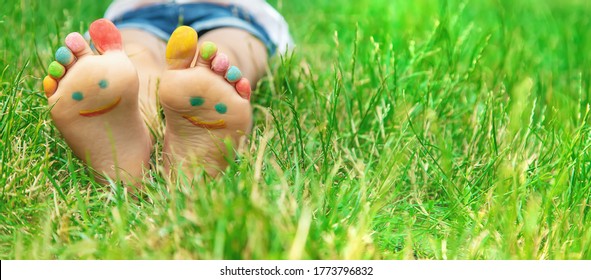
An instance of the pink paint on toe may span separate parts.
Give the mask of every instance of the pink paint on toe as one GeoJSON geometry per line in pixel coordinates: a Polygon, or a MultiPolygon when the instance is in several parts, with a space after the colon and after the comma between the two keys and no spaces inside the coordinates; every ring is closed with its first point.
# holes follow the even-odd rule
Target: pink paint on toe
{"type": "Polygon", "coordinates": [[[74,53],[78,53],[84,50],[86,42],[82,35],[76,32],[75,32],[68,34],[65,40],[66,46],[74,53]]]}
{"type": "Polygon", "coordinates": [[[101,53],[110,50],[122,50],[122,41],[120,32],[112,22],[106,19],[100,19],[95,21],[90,25],[89,32],[95,46],[97,50],[101,53]]]}
{"type": "Polygon", "coordinates": [[[220,75],[223,75],[228,69],[230,65],[228,56],[223,53],[218,53],[213,60],[212,63],[211,69],[216,73],[220,75]]]}

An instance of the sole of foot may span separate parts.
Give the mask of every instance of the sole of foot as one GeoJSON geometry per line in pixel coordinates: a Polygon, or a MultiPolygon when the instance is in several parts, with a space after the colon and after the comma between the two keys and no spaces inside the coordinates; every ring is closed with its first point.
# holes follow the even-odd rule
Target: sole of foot
{"type": "Polygon", "coordinates": [[[65,40],[66,46],[56,50],[56,61],[51,63],[43,83],[54,123],[76,156],[81,159],[97,173],[102,176],[96,176],[98,181],[106,182],[105,176],[117,181],[135,185],[141,179],[144,169],[148,167],[152,146],[149,132],[141,115],[138,103],[138,90],[139,84],[136,69],[123,51],[121,35],[113,23],[105,19],[99,19],[91,24],[89,31],[93,42],[99,54],[95,55],[80,33],[70,33],[65,40]]]}
{"type": "Polygon", "coordinates": [[[159,90],[160,101],[166,118],[166,127],[163,151],[165,170],[170,171],[173,167],[180,168],[186,176],[192,178],[204,171],[210,176],[215,176],[226,168],[229,161],[234,160],[234,150],[250,132],[252,124],[252,111],[250,103],[251,86],[249,81],[242,76],[238,68],[230,65],[227,55],[219,51],[213,42],[203,42],[197,53],[197,33],[191,27],[181,26],[174,31],[168,43],[166,53],[168,70],[163,73],[159,90]],[[195,66],[190,66],[197,54],[197,62],[195,66]]]}

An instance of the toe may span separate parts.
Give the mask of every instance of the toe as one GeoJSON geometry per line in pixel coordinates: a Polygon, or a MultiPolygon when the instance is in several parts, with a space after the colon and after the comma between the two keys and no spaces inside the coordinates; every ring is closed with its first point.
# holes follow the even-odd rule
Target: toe
{"type": "Polygon", "coordinates": [[[121,35],[119,31],[114,24],[110,21],[106,19],[100,19],[95,21],[90,25],[89,32],[95,47],[99,53],[103,53],[110,50],[123,50],[122,43],[121,35]]]}
{"type": "Polygon", "coordinates": [[[211,64],[211,68],[216,74],[223,75],[226,73],[229,67],[229,59],[227,55],[223,53],[218,53],[213,60],[211,64]]]}
{"type": "Polygon", "coordinates": [[[50,76],[46,76],[43,80],[43,87],[47,97],[49,97],[48,98],[54,94],[57,89],[57,81],[51,77],[50,76]]]}
{"type": "Polygon", "coordinates": [[[48,67],[48,75],[55,79],[59,79],[64,76],[66,69],[65,71],[65,67],[56,61],[53,61],[48,67]]]}
{"type": "Polygon", "coordinates": [[[202,43],[200,48],[197,62],[199,66],[200,65],[205,66],[209,68],[211,67],[211,63],[214,58],[216,55],[218,50],[217,45],[212,42],[208,41],[202,43]]]}
{"type": "Polygon", "coordinates": [[[181,69],[188,68],[193,60],[196,50],[198,37],[196,32],[193,28],[186,26],[180,26],[172,34],[167,45],[166,52],[166,59],[169,69],[181,69]]]}
{"type": "Polygon", "coordinates": [[[234,66],[231,66],[227,71],[225,75],[225,77],[229,82],[234,83],[238,81],[242,78],[242,74],[238,67],[234,66]]]}
{"type": "Polygon", "coordinates": [[[248,79],[244,78],[242,78],[235,84],[236,90],[241,97],[247,100],[250,100],[251,92],[251,85],[248,79]]]}
{"type": "Polygon", "coordinates": [[[79,58],[93,53],[90,47],[86,41],[80,33],[74,32],[75,33],[71,33],[66,37],[65,41],[66,45],[69,49],[75,56],[79,58]]]}
{"type": "Polygon", "coordinates": [[[69,66],[74,62],[75,58],[72,52],[66,47],[61,47],[56,51],[55,56],[56,61],[67,68],[69,66]]]}

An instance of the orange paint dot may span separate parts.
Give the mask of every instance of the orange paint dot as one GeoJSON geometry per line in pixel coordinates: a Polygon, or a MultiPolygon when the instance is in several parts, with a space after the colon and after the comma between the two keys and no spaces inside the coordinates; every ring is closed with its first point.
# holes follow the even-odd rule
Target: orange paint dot
{"type": "Polygon", "coordinates": [[[48,98],[54,94],[56,92],[57,88],[57,81],[56,81],[52,78],[50,76],[46,76],[43,80],[43,86],[45,93],[48,98]]]}

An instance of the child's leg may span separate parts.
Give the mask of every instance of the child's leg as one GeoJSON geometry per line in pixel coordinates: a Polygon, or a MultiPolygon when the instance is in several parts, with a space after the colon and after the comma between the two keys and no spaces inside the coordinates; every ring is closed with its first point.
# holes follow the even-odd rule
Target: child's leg
{"type": "Polygon", "coordinates": [[[166,43],[156,36],[151,33],[137,29],[121,29],[124,49],[129,58],[137,70],[139,81],[139,99],[140,109],[146,122],[152,129],[156,129],[158,116],[156,103],[158,82],[162,73],[166,68],[165,53],[166,43]]]}
{"type": "Polygon", "coordinates": [[[254,37],[249,33],[241,29],[233,28],[220,28],[211,31],[203,35],[199,40],[200,42],[209,41],[213,42],[218,46],[219,50],[227,55],[232,64],[236,66],[241,70],[244,77],[250,80],[251,84],[255,86],[260,78],[265,75],[268,58],[268,51],[264,44],[258,39],[254,37]]]}
{"type": "MultiPolygon", "coordinates": [[[[156,96],[160,77],[166,68],[165,52],[166,46],[165,42],[151,33],[137,29],[122,29],[121,32],[125,51],[138,71],[139,81],[139,94],[140,108],[148,124],[155,128],[157,116],[156,96]]],[[[265,75],[268,56],[266,48],[262,42],[244,30],[233,28],[219,28],[209,32],[198,39],[198,44],[207,41],[213,42],[218,46],[219,50],[227,55],[230,61],[242,71],[243,76],[249,80],[254,87],[259,79],[265,75]]]]}

